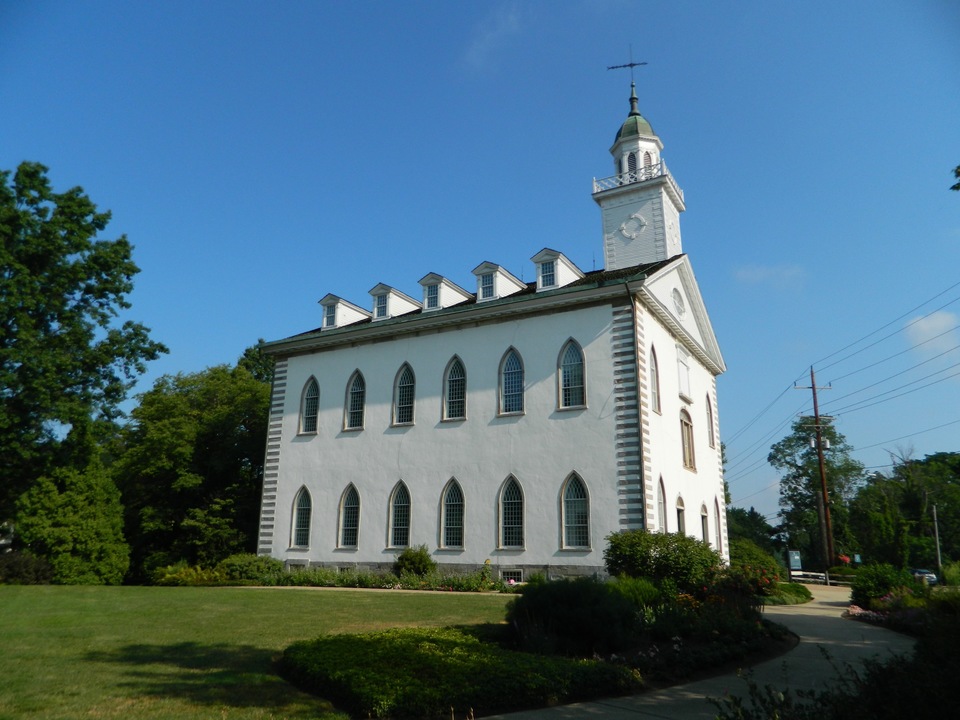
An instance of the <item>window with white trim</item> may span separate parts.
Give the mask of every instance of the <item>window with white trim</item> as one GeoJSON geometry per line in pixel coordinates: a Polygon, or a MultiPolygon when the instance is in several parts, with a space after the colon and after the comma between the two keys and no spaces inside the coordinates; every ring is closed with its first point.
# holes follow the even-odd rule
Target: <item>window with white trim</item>
{"type": "Polygon", "coordinates": [[[658,519],[660,532],[665,533],[667,532],[667,513],[665,497],[665,489],[663,479],[661,476],[658,483],[657,501],[658,519]]]}
{"type": "Polygon", "coordinates": [[[696,467],[695,462],[694,441],[693,426],[690,414],[685,409],[680,411],[681,438],[682,444],[683,464],[685,468],[693,470],[696,467]]]}
{"type": "Polygon", "coordinates": [[[387,317],[387,294],[382,294],[375,297],[375,307],[374,318],[377,319],[387,317]]]}
{"type": "Polygon", "coordinates": [[[448,366],[444,381],[444,402],[443,409],[444,413],[443,420],[458,420],[465,419],[466,395],[466,379],[465,368],[461,360],[455,357],[448,366]]]}
{"type": "Polygon", "coordinates": [[[546,288],[556,286],[556,263],[553,259],[540,263],[540,288],[546,288]]]}
{"type": "Polygon", "coordinates": [[[324,327],[330,328],[336,326],[336,305],[327,305],[324,309],[324,327]]]}
{"type": "Polygon", "coordinates": [[[317,429],[319,398],[319,385],[315,378],[310,378],[304,390],[301,411],[300,433],[316,433],[317,429]]]}
{"type": "Polygon", "coordinates": [[[304,548],[309,546],[312,502],[310,495],[306,488],[302,487],[298,493],[294,505],[294,517],[292,539],[292,546],[297,547],[304,548]]]}
{"type": "Polygon", "coordinates": [[[394,425],[412,424],[414,420],[415,380],[412,368],[405,363],[398,374],[395,384],[394,401],[394,425]]]}
{"type": "Polygon", "coordinates": [[[500,546],[506,548],[521,548],[524,544],[524,503],[521,489],[516,479],[511,476],[501,491],[500,506],[500,546]]]}
{"type": "Polygon", "coordinates": [[[723,552],[723,547],[720,521],[720,509],[718,500],[715,497],[714,510],[715,549],[719,552],[723,552]]]}
{"type": "Polygon", "coordinates": [[[680,395],[686,398],[691,398],[690,379],[690,364],[689,355],[683,348],[677,347],[679,385],[680,395]]]}
{"type": "Polygon", "coordinates": [[[494,297],[494,277],[493,273],[485,273],[480,276],[480,293],[481,299],[488,299],[494,297]]]}
{"type": "Polygon", "coordinates": [[[409,546],[411,502],[409,493],[405,484],[400,482],[395,490],[390,504],[391,510],[390,524],[391,528],[391,547],[405,547],[409,546]]]}
{"type": "Polygon", "coordinates": [[[563,540],[565,548],[584,548],[590,546],[589,520],[589,501],[585,485],[579,476],[574,474],[568,479],[563,494],[563,540]]]}
{"type": "Polygon", "coordinates": [[[462,548],[464,544],[464,497],[461,487],[455,480],[451,480],[444,492],[442,502],[441,534],[442,548],[462,548]]]}
{"type": "Polygon", "coordinates": [[[436,309],[439,305],[439,284],[431,284],[426,286],[425,287],[425,307],[428,309],[436,309]]]}
{"type": "Polygon", "coordinates": [[[365,382],[361,373],[357,370],[352,377],[348,384],[347,399],[345,417],[345,429],[362,429],[364,422],[365,396],[365,382]]]}
{"type": "Polygon", "coordinates": [[[709,544],[710,540],[709,531],[709,523],[706,505],[701,505],[701,538],[704,543],[709,544]]]}
{"type": "Polygon", "coordinates": [[[522,413],[524,409],[524,369],[519,354],[511,348],[505,355],[501,363],[500,378],[500,414],[522,413]]]}
{"type": "Polygon", "coordinates": [[[358,547],[358,542],[360,507],[360,500],[358,492],[355,487],[351,484],[345,493],[341,502],[340,523],[340,547],[358,547]]]}
{"type": "Polygon", "coordinates": [[[659,370],[657,357],[655,349],[651,346],[650,354],[649,379],[650,404],[653,411],[657,413],[661,413],[659,370]]]}
{"type": "Polygon", "coordinates": [[[716,447],[715,440],[714,415],[713,410],[713,404],[708,392],[705,399],[707,428],[708,436],[708,443],[709,447],[714,448],[716,447]]]}
{"type": "Polygon", "coordinates": [[[585,405],[585,386],[584,357],[581,349],[575,341],[571,340],[562,349],[560,357],[559,382],[559,408],[566,408],[581,407],[585,405]]]}
{"type": "Polygon", "coordinates": [[[686,534],[685,521],[685,505],[682,498],[678,498],[676,505],[677,525],[678,527],[677,532],[680,534],[686,534]]]}

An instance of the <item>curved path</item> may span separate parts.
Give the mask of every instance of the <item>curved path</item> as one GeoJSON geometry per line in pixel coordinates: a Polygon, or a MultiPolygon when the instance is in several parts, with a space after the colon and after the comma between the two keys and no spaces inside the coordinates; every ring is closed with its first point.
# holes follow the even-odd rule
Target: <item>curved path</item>
{"type": "MultiPolygon", "coordinates": [[[[781,688],[823,690],[837,677],[837,669],[849,665],[856,666],[866,659],[910,652],[914,642],[912,638],[861,622],[844,619],[842,614],[849,604],[849,588],[810,585],[815,601],[802,605],[768,607],[765,616],[787,627],[800,638],[799,644],[784,655],[758,664],[751,668],[754,680],[761,686],[771,685],[781,688]]],[[[747,696],[746,682],[733,673],[638,695],[496,716],[516,720],[583,720],[602,717],[606,720],[637,720],[654,719],[713,720],[719,710],[705,698],[720,698],[726,694],[747,696]]]]}

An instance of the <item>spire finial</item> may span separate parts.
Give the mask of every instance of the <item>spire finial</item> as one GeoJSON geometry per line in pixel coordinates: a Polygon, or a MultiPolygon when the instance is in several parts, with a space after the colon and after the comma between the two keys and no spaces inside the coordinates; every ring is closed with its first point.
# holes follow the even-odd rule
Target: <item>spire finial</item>
{"type": "Polygon", "coordinates": [[[631,95],[630,99],[631,109],[629,115],[634,116],[640,115],[638,108],[638,100],[636,92],[636,88],[633,68],[646,65],[646,62],[634,62],[632,58],[632,43],[630,49],[630,62],[626,64],[611,66],[606,67],[608,70],[629,68],[631,73],[631,95]]]}

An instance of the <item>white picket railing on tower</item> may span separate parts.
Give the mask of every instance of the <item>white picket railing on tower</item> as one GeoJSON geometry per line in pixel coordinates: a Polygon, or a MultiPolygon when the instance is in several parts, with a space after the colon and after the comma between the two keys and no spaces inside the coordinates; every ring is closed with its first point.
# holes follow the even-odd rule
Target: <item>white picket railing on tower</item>
{"type": "Polygon", "coordinates": [[[683,193],[667,169],[665,162],[661,162],[653,165],[640,167],[635,170],[600,179],[595,178],[593,184],[595,193],[660,177],[665,177],[679,197],[683,200],[683,193]]]}

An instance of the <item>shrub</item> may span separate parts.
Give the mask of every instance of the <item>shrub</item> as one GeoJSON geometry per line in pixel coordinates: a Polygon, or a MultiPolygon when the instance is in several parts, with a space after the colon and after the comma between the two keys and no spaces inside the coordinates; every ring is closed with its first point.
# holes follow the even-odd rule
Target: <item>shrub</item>
{"type": "Polygon", "coordinates": [[[904,570],[898,569],[891,565],[883,563],[862,566],[858,571],[853,582],[851,594],[851,603],[865,609],[872,609],[875,603],[895,589],[903,587],[910,587],[916,581],[904,570]]]}
{"type": "Polygon", "coordinates": [[[204,569],[198,566],[190,566],[184,561],[172,565],[158,569],[154,572],[152,580],[155,585],[170,586],[201,586],[221,584],[225,577],[215,569],[204,569]]]}
{"type": "Polygon", "coordinates": [[[960,562],[950,562],[942,567],[942,573],[941,583],[946,585],[955,586],[960,585],[960,562]]]}
{"type": "Polygon", "coordinates": [[[356,718],[439,718],[466,715],[470,709],[478,716],[572,702],[595,697],[608,697],[638,690],[641,684],[635,672],[623,666],[596,661],[537,656],[507,650],[457,629],[404,628],[360,635],[332,635],[288,646],[281,659],[281,673],[303,689],[322,695],[356,718]]]}
{"type": "Polygon", "coordinates": [[[45,558],[37,557],[25,552],[14,552],[0,554],[0,584],[32,585],[37,584],[49,584],[53,577],[53,569],[50,564],[45,558]]]}
{"type": "Polygon", "coordinates": [[[522,648],[536,652],[555,652],[584,657],[596,652],[605,653],[626,647],[635,637],[637,610],[634,604],[609,584],[590,578],[576,578],[528,585],[507,607],[507,619],[517,633],[522,648]]]}
{"type": "Polygon", "coordinates": [[[799,583],[786,582],[782,582],[777,584],[775,593],[769,597],[765,598],[765,603],[775,605],[799,604],[810,602],[813,598],[812,594],[806,586],[799,583]]]}
{"type": "Polygon", "coordinates": [[[706,543],[680,533],[651,533],[644,530],[634,530],[615,533],[607,538],[608,545],[604,552],[604,561],[609,574],[617,576],[624,574],[634,577],[643,577],[657,581],[667,580],[673,582],[682,591],[690,591],[708,584],[712,577],[721,569],[723,562],[721,556],[706,543]]]}
{"type": "Polygon", "coordinates": [[[428,575],[436,570],[436,564],[432,558],[426,545],[418,545],[420,546],[407,547],[398,555],[394,564],[394,574],[400,577],[406,574],[410,574],[422,577],[428,575]]]}
{"type": "Polygon", "coordinates": [[[764,551],[753,542],[747,539],[738,538],[730,540],[730,573],[738,576],[751,586],[755,594],[762,596],[770,596],[775,594],[777,584],[784,575],[784,570],[774,556],[764,551]]]}
{"type": "Polygon", "coordinates": [[[218,563],[215,570],[220,573],[225,581],[232,582],[254,582],[263,584],[267,579],[284,571],[284,563],[278,559],[247,553],[242,553],[229,556],[218,563]]]}

